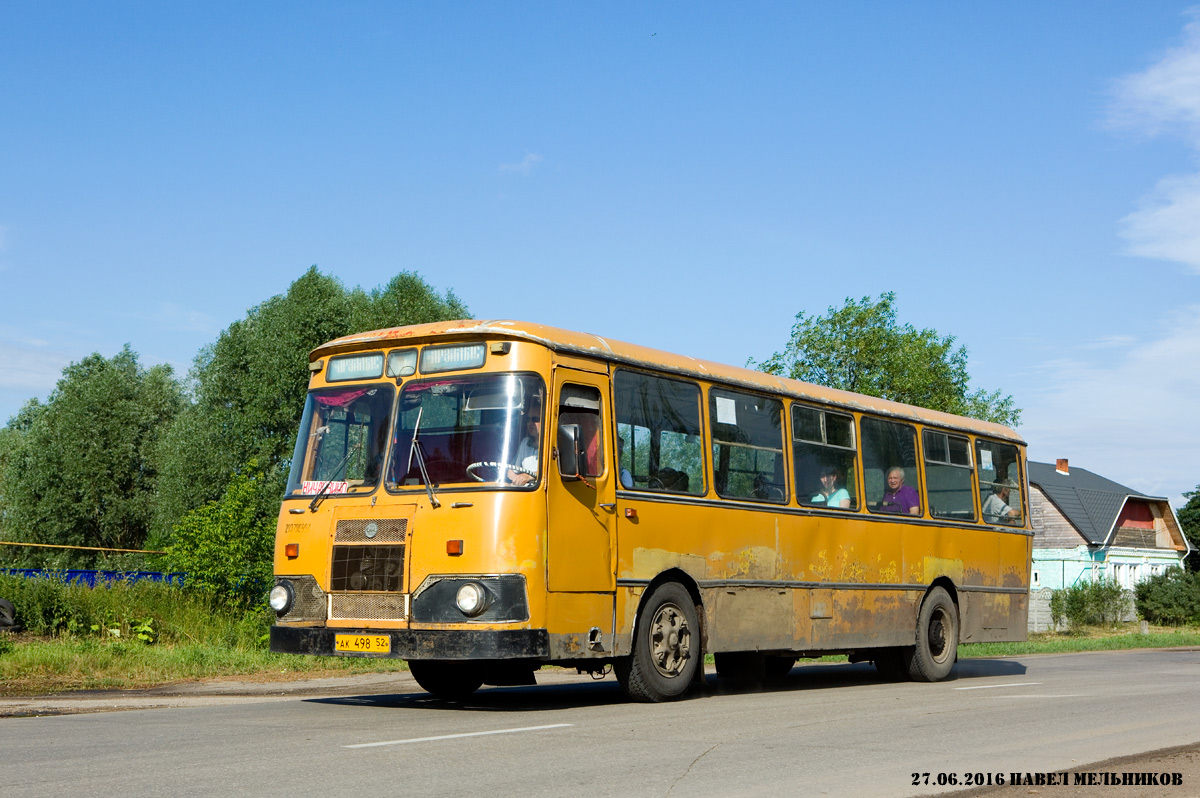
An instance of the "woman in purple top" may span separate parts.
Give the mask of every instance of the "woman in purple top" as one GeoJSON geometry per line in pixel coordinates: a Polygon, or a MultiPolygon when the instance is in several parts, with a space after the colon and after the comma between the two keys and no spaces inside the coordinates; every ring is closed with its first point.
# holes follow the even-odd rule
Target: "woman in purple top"
{"type": "Polygon", "coordinates": [[[888,489],[885,493],[879,505],[879,512],[920,515],[920,501],[915,489],[904,484],[905,472],[901,467],[892,467],[887,473],[887,481],[888,489]]]}

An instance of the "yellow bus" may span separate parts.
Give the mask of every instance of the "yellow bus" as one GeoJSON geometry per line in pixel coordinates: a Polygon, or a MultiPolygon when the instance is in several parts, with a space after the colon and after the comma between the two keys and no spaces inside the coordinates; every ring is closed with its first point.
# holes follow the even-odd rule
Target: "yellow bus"
{"type": "Polygon", "coordinates": [[[798,658],[844,652],[853,661],[872,661],[884,677],[936,681],[950,676],[960,642],[1025,640],[1031,553],[1024,441],[1010,428],[546,326],[513,321],[456,321],[373,331],[333,340],[310,353],[311,381],[278,525],[274,557],[272,652],[406,659],[418,684],[437,697],[460,700],[483,685],[532,685],[537,668],[552,663],[602,675],[611,667],[629,697],[646,702],[675,699],[704,677],[704,656],[714,654],[718,676],[763,677],[788,673],[798,658]]]}

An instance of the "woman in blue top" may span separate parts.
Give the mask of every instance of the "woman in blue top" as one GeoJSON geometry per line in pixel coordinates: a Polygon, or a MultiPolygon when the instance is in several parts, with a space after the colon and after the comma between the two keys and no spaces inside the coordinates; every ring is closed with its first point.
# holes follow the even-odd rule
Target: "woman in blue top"
{"type": "Polygon", "coordinates": [[[822,487],[820,492],[813,496],[811,502],[819,504],[824,503],[828,508],[841,509],[848,509],[850,505],[850,496],[848,492],[841,484],[843,480],[841,472],[836,466],[829,465],[823,468],[820,477],[822,487]]]}

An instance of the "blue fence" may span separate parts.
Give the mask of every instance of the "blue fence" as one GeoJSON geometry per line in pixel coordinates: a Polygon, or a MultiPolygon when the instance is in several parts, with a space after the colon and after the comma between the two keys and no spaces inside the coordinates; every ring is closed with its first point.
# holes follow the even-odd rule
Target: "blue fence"
{"type": "Polygon", "coordinates": [[[171,573],[144,571],[94,570],[80,569],[13,569],[0,569],[0,573],[8,574],[30,578],[45,578],[58,579],[70,584],[82,584],[94,588],[98,582],[105,585],[115,582],[125,582],[132,584],[141,581],[149,581],[178,586],[183,586],[185,574],[177,572],[171,573]]]}

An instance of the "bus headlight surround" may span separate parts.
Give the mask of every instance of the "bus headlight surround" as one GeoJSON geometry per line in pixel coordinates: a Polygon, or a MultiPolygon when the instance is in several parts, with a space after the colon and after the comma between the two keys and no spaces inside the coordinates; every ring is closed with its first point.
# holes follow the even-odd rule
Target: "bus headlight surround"
{"type": "Polygon", "coordinates": [[[461,585],[456,594],[455,602],[459,610],[469,617],[475,617],[481,614],[489,607],[492,602],[491,594],[481,582],[471,581],[461,585]]]}
{"type": "Polygon", "coordinates": [[[279,615],[285,615],[293,606],[295,597],[294,590],[290,582],[286,581],[281,581],[272,588],[269,595],[269,606],[279,615]]]}

